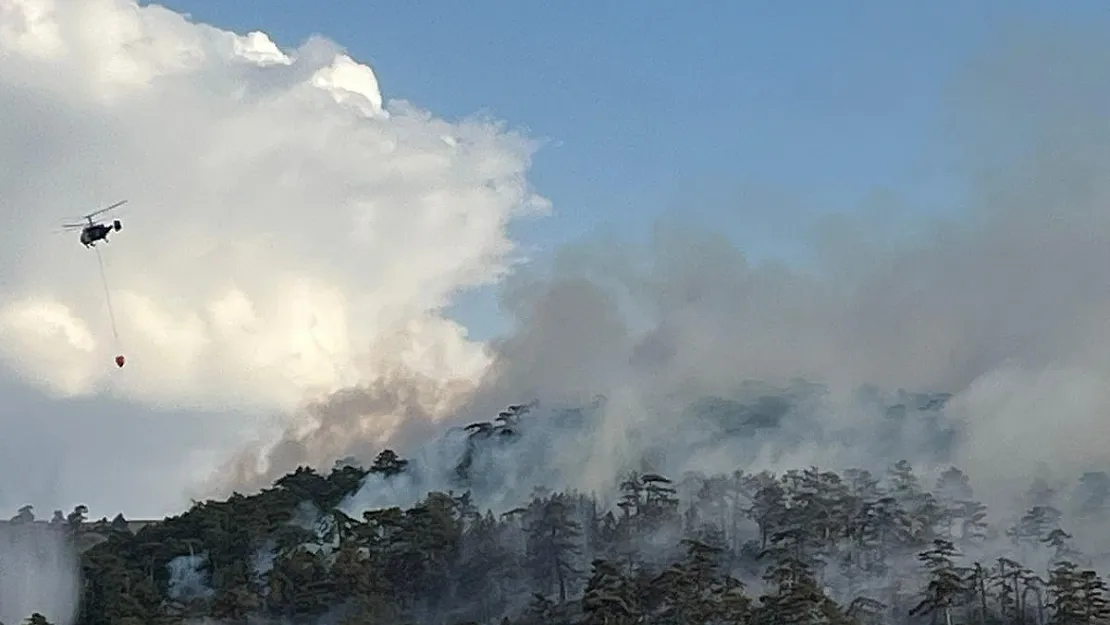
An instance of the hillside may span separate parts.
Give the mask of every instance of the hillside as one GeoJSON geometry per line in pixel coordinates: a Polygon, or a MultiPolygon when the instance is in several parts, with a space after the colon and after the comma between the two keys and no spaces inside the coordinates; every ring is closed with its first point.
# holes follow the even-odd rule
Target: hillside
{"type": "MultiPolygon", "coordinates": [[[[352,512],[352,498],[368,484],[388,484],[414,470],[414,463],[384,449],[368,468],[340,462],[327,474],[303,466],[260,493],[198,503],[183,514],[156,522],[87,522],[82,507],[52,523],[30,523],[28,508],[0,530],[13,542],[30,532],[47,533],[78,549],[83,580],[76,623],[84,625],[197,622],[204,618],[224,623],[596,624],[853,623],[1098,623],[1110,620],[1101,556],[1081,552],[1108,517],[1110,479],[1104,474],[1082,475],[1075,493],[1062,493],[1034,483],[1018,517],[1010,520],[985,509],[964,472],[954,466],[929,483],[907,461],[895,462],[881,476],[862,469],[833,472],[811,467],[784,472],[665,475],[648,472],[624,473],[611,508],[601,495],[550,491],[537,482],[532,495],[506,511],[484,507],[467,489],[426,493],[416,505],[352,512]]],[[[497,421],[466,428],[470,445],[456,466],[459,484],[465,486],[475,457],[494,446],[509,445],[530,416],[525,405],[502,412],[497,421]]],[[[37,610],[53,623],[69,622],[64,615],[37,610]]]]}

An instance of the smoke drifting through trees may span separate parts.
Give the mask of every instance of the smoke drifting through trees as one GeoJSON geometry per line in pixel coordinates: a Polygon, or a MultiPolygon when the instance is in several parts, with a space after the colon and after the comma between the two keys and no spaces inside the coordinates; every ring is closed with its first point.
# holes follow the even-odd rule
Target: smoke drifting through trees
{"type": "MultiPolygon", "coordinates": [[[[417,464],[386,449],[368,469],[341,465],[326,475],[302,467],[257,494],[195,504],[188,512],[134,531],[123,518],[82,523],[80,508],[64,520],[38,527],[66,544],[86,544],[80,625],[123,622],[180,623],[212,618],[221,623],[364,623],[547,625],[696,625],[796,623],[854,625],[885,623],[1104,623],[1108,618],[1106,580],[1097,572],[1109,563],[1105,554],[1080,551],[1078,532],[1110,521],[1110,475],[1084,474],[1070,493],[1058,493],[1033,482],[1022,501],[1026,511],[1007,521],[986,508],[965,472],[950,466],[933,482],[901,460],[879,474],[855,468],[838,473],[811,468],[773,473],[687,474],[676,480],[652,471],[623,474],[611,505],[580,493],[539,488],[501,515],[474,503],[484,475],[467,459],[455,467],[455,484],[467,492],[431,492],[409,507],[372,508],[353,516],[340,509],[368,481],[387,487],[413,478],[417,464]],[[1071,527],[1061,521],[1066,516],[1085,522],[1071,527]]],[[[508,408],[494,423],[477,423],[466,437],[475,456],[522,443],[520,432],[533,415],[521,406],[508,408]]],[[[25,527],[30,515],[23,510],[13,521],[25,527]]]]}
{"type": "Polygon", "coordinates": [[[61,533],[53,531],[51,526],[33,525],[21,522],[32,513],[28,507],[20,511],[11,524],[0,527],[0,623],[17,624],[35,612],[45,614],[56,625],[70,625],[76,616],[80,597],[79,559],[72,543],[61,533]]]}
{"type": "MultiPolygon", "coordinates": [[[[1110,202],[1110,120],[1104,114],[1110,87],[1102,78],[1110,67],[1110,45],[1097,33],[1024,24],[1005,31],[955,84],[946,121],[953,142],[968,203],[958,223],[937,223],[918,239],[869,247],[870,227],[864,220],[834,236],[823,230],[821,272],[749,264],[723,237],[661,224],[648,246],[638,249],[628,241],[599,240],[567,249],[550,276],[517,276],[505,291],[504,304],[517,321],[510,335],[493,345],[497,362],[476,389],[451,392],[400,381],[347,391],[310,409],[316,428],[291,427],[260,480],[270,479],[302,462],[324,467],[350,454],[365,459],[386,445],[449,468],[466,448],[457,434],[427,441],[433,420],[462,427],[512,402],[538,400],[541,410],[604,398],[594,416],[576,425],[543,421],[526,434],[529,440],[489,462],[505,475],[491,479],[490,501],[512,499],[533,486],[526,475],[543,476],[546,486],[604,490],[626,469],[654,462],[672,471],[888,465],[901,457],[924,463],[952,461],[967,469],[992,507],[1011,508],[1032,477],[1064,481],[1103,467],[1110,436],[1100,424],[1110,403],[1108,340],[1110,336],[1110,202]],[[828,388],[828,395],[791,391],[791,407],[776,426],[705,429],[690,426],[692,413],[753,395],[744,385],[750,380],[780,388],[802,379],[828,388]],[[870,385],[888,397],[898,389],[953,394],[935,420],[879,421],[881,402],[866,398],[870,385]]],[[[386,504],[388,497],[368,486],[361,498],[386,504]]],[[[443,472],[430,467],[427,488],[443,484],[443,472]]],[[[421,495],[419,489],[388,496],[411,502],[421,495]]],[[[239,458],[240,466],[253,466],[256,454],[239,458]]]]}
{"type": "MultiPolygon", "coordinates": [[[[112,538],[86,552],[81,623],[168,621],[207,615],[243,622],[251,615],[328,621],[347,611],[387,618],[400,613],[418,622],[524,614],[518,623],[564,622],[562,615],[580,613],[590,622],[698,623],[711,620],[868,621],[871,614],[1004,622],[1105,621],[1103,583],[1090,569],[1105,571],[1106,476],[1105,459],[1110,292],[1106,166],[1110,163],[1110,122],[1105,117],[1110,47],[1100,36],[1056,30],[1050,37],[1014,36],[985,57],[954,97],[971,205],[962,224],[940,225],[923,240],[862,250],[871,226],[834,238],[820,273],[750,265],[720,237],[662,225],[645,251],[623,241],[593,241],[567,250],[552,276],[519,276],[504,297],[518,325],[495,349],[496,365],[479,384],[447,388],[401,370],[310,407],[315,429],[290,428],[259,476],[254,451],[237,458],[232,486],[261,485],[298,464],[341,465],[326,479],[302,470],[261,495],[207,503],[135,536],[122,524],[60,523],[64,537],[100,532],[112,538]],[[379,460],[369,476],[341,461],[347,456],[379,460]],[[500,407],[534,399],[530,412],[500,407]],[[890,473],[880,486],[866,471],[890,473]]],[[[13,604],[55,615],[58,586],[44,585],[51,595],[13,604]]]]}

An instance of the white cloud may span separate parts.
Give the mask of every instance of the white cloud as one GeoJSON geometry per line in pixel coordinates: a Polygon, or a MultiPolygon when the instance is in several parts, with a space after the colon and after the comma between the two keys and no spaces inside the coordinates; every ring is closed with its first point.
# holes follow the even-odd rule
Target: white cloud
{"type": "Polygon", "coordinates": [[[294,51],[281,51],[263,34],[238,35],[188,21],[170,10],[123,0],[0,0],[0,198],[10,227],[0,243],[0,357],[25,380],[58,395],[90,394],[109,387],[125,400],[208,409],[236,408],[290,409],[308,396],[364,381],[401,362],[435,378],[475,378],[487,364],[484,346],[467,340],[463,329],[435,313],[458,288],[494,281],[506,268],[514,251],[505,226],[515,216],[547,210],[547,202],[533,194],[525,180],[535,143],[489,120],[444,121],[403,101],[384,102],[374,72],[325,40],[313,39],[294,51]],[[102,246],[126,367],[119,371],[95,254],[70,235],[53,234],[60,223],[125,197],[123,229],[102,246]]]}

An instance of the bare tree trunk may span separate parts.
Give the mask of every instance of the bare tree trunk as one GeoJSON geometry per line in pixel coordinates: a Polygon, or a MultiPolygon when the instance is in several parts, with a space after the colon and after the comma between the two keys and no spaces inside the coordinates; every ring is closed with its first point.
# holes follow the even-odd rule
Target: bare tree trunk
{"type": "Polygon", "coordinates": [[[556,568],[560,599],[560,603],[565,604],[567,599],[566,581],[561,563],[557,560],[556,564],[556,568]]]}
{"type": "Polygon", "coordinates": [[[980,568],[978,578],[978,582],[980,598],[980,614],[979,621],[980,625],[986,625],[987,603],[987,594],[985,584],[986,571],[980,568]]]}

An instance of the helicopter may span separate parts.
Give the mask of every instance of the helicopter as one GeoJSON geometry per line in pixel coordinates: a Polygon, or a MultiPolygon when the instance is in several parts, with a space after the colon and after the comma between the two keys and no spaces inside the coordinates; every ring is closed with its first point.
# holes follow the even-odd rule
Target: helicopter
{"type": "Polygon", "coordinates": [[[112,205],[82,216],[88,223],[63,224],[62,227],[66,230],[81,229],[80,241],[86,248],[95,247],[97,241],[103,240],[107,244],[109,232],[120,231],[122,226],[120,220],[116,219],[109,224],[93,220],[94,216],[101,214],[125,204],[128,200],[123,200],[112,205]]]}

